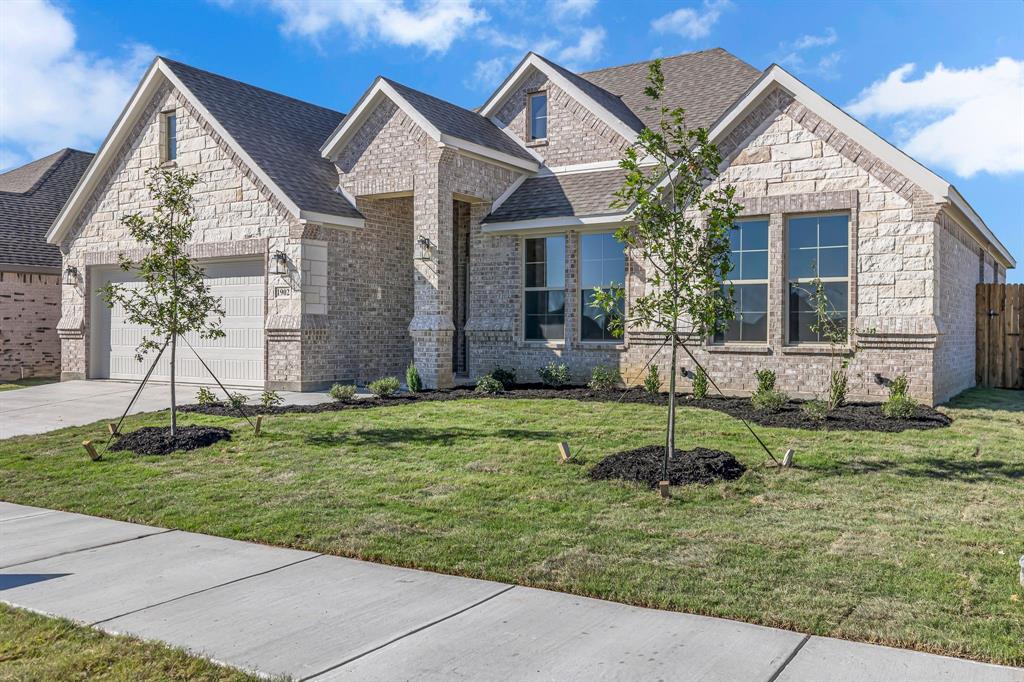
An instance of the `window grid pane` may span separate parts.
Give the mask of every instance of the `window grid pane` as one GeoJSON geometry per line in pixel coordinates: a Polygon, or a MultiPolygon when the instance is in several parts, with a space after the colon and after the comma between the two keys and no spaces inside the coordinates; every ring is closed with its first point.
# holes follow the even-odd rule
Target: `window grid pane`
{"type": "Polygon", "coordinates": [[[816,276],[824,281],[825,295],[828,302],[828,314],[843,331],[848,327],[849,261],[849,218],[845,215],[792,218],[788,221],[788,237],[789,246],[787,267],[788,275],[788,343],[823,343],[829,341],[819,332],[811,328],[819,325],[813,298],[813,287],[810,283],[816,276]]]}
{"type": "MultiPolygon", "coordinates": [[[[612,317],[606,314],[602,308],[593,305],[594,291],[598,287],[605,289],[615,286],[623,287],[625,278],[625,255],[623,245],[615,238],[614,233],[582,234],[579,239],[580,277],[580,338],[584,341],[599,341],[610,342],[619,340],[611,333],[609,328],[612,317]]],[[[624,310],[623,303],[620,299],[617,306],[620,315],[624,310]]]]}
{"type": "Polygon", "coordinates": [[[530,135],[531,139],[545,139],[547,128],[547,98],[545,94],[536,94],[530,96],[529,100],[530,104],[530,117],[531,131],[530,135]]]}
{"type": "Polygon", "coordinates": [[[730,283],[733,288],[734,318],[728,321],[725,330],[715,334],[712,343],[742,342],[749,343],[767,343],[767,321],[768,239],[769,221],[763,219],[737,222],[730,232],[730,261],[733,267],[728,279],[723,285],[723,295],[728,297],[730,283]]]}
{"type": "Polygon", "coordinates": [[[564,339],[565,311],[565,293],[564,289],[565,263],[565,236],[525,239],[524,246],[524,338],[528,340],[556,341],[564,339]]]}

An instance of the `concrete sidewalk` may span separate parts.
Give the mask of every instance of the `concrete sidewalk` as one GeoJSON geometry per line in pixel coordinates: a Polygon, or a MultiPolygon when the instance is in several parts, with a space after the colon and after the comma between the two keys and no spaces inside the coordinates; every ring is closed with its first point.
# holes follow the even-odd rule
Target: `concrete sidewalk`
{"type": "Polygon", "coordinates": [[[320,680],[550,680],[637,679],[793,681],[802,680],[953,680],[1024,682],[1024,670],[801,634],[726,620],[634,607],[559,593],[456,577],[0,502],[0,602],[83,622],[113,633],[128,633],[177,645],[220,662],[259,673],[320,680]]]}
{"type": "MultiPolygon", "coordinates": [[[[0,438],[42,433],[69,426],[83,425],[106,419],[116,420],[124,411],[138,387],[138,383],[101,380],[59,382],[0,392],[0,438]]],[[[130,414],[169,409],[169,384],[153,382],[147,384],[130,410],[130,414]]],[[[278,394],[289,404],[314,404],[331,400],[325,392],[292,392],[282,391],[278,394]]],[[[177,397],[179,404],[194,403],[198,385],[178,384],[177,397]]],[[[228,388],[233,392],[240,392],[250,397],[250,404],[258,401],[261,390],[228,388]]],[[[210,386],[217,396],[223,398],[222,392],[217,386],[210,386]]]]}

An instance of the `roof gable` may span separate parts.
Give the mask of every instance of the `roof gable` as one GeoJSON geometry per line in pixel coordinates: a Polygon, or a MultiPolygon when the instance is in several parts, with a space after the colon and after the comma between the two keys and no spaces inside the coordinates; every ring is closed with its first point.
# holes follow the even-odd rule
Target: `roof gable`
{"type": "Polygon", "coordinates": [[[384,99],[390,100],[435,141],[454,147],[475,156],[523,170],[533,171],[540,167],[537,158],[489,120],[472,111],[382,77],[378,77],[373,84],[360,99],[349,116],[342,122],[321,147],[323,158],[334,158],[384,99]]]}

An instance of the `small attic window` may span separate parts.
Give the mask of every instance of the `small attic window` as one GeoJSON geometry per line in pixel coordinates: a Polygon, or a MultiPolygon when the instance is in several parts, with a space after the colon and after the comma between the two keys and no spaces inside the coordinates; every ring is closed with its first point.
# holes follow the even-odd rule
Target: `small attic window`
{"type": "Polygon", "coordinates": [[[547,106],[547,95],[543,92],[539,92],[528,95],[529,125],[529,136],[532,141],[547,139],[547,121],[548,117],[547,106]]]}
{"type": "Polygon", "coordinates": [[[177,156],[177,126],[176,113],[173,111],[162,113],[162,139],[161,141],[162,161],[167,162],[176,160],[177,156]]]}

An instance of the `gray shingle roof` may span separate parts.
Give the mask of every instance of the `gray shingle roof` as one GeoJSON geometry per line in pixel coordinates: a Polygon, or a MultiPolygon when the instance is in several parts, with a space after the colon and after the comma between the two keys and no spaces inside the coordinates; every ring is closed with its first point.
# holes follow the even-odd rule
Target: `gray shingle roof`
{"type": "Polygon", "coordinates": [[[638,132],[644,128],[644,123],[627,105],[619,95],[613,94],[583,77],[537,54],[543,61],[556,70],[629,127],[638,132]]]}
{"type": "Polygon", "coordinates": [[[622,210],[609,207],[614,198],[614,192],[622,186],[626,171],[613,169],[593,172],[540,176],[525,180],[515,192],[491,214],[485,218],[484,223],[508,222],[552,217],[575,216],[579,217],[617,214],[622,210]]]}
{"type": "Polygon", "coordinates": [[[300,209],[345,217],[361,217],[357,210],[337,191],[338,175],[333,163],[321,157],[320,147],[343,118],[344,114],[205,71],[165,58],[161,58],[255,162],[300,209]]]}
{"type": "MultiPolygon", "coordinates": [[[[721,48],[709,49],[662,59],[662,69],[665,79],[665,92],[662,102],[670,108],[681,107],[686,110],[686,121],[689,128],[711,127],[760,77],[762,72],[721,48]]],[[[619,97],[649,128],[656,126],[660,116],[656,107],[649,109],[651,103],[644,93],[650,61],[608,68],[579,74],[586,80],[619,97]]]]}
{"type": "Polygon", "coordinates": [[[537,160],[488,119],[477,113],[428,94],[418,91],[386,78],[381,78],[390,85],[433,125],[442,133],[456,137],[529,161],[537,160]]]}
{"type": "Polygon", "coordinates": [[[0,175],[0,263],[34,267],[61,267],[61,256],[58,247],[46,243],[46,234],[91,161],[93,154],[71,149],[63,150],[0,175]]]}

